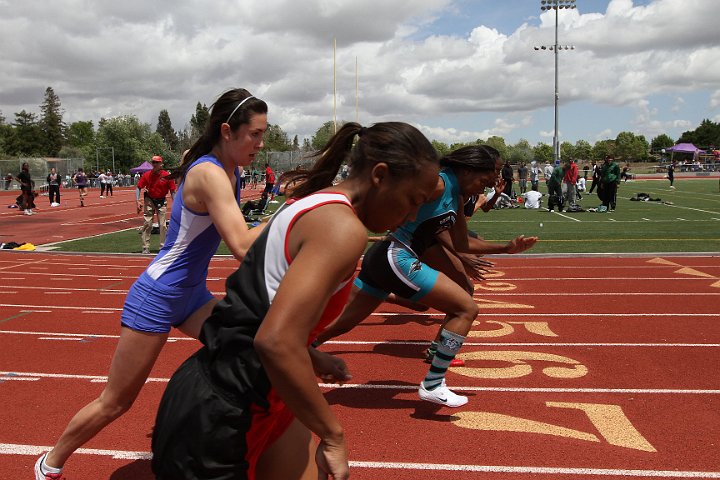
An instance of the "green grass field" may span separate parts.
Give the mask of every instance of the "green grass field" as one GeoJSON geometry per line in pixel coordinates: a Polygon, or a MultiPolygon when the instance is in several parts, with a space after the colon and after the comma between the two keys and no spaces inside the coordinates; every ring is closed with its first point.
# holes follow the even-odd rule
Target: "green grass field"
{"type": "MultiPolygon", "coordinates": [[[[532,211],[523,208],[495,210],[485,213],[477,211],[468,226],[489,241],[506,241],[518,235],[537,236],[542,240],[528,253],[610,253],[720,252],[720,196],[717,178],[707,179],[680,179],[675,180],[676,190],[670,190],[667,180],[640,180],[623,183],[619,186],[616,212],[608,213],[578,212],[574,213],[550,213],[543,209],[532,211]],[[637,202],[628,200],[640,192],[647,193],[653,198],[660,198],[663,202],[637,202]]],[[[140,253],[140,238],[135,228],[112,234],[58,244],[56,251],[126,253],[140,253]]],[[[597,195],[584,195],[579,204],[586,209],[600,205],[597,195]]],[[[159,242],[158,236],[153,234],[151,251],[156,252],[159,242]]],[[[230,254],[223,243],[217,253],[230,254]]],[[[543,205],[547,205],[547,198],[543,197],[543,205]]],[[[280,204],[271,204],[272,210],[280,204]]],[[[545,193],[544,182],[540,189],[545,193]]]]}

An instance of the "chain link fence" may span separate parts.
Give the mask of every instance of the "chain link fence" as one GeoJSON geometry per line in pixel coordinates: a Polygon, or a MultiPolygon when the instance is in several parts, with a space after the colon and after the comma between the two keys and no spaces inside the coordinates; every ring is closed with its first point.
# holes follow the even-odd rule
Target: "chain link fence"
{"type": "Polygon", "coordinates": [[[23,163],[28,162],[30,174],[35,184],[35,188],[39,190],[46,182],[47,176],[51,168],[55,168],[57,173],[62,176],[64,182],[68,181],[78,168],[82,167],[84,163],[83,158],[51,158],[42,157],[38,158],[21,158],[5,160],[0,160],[0,179],[2,179],[2,187],[6,190],[19,190],[20,187],[15,178],[20,172],[23,163]],[[8,176],[8,173],[12,176],[11,180],[8,176]]]}

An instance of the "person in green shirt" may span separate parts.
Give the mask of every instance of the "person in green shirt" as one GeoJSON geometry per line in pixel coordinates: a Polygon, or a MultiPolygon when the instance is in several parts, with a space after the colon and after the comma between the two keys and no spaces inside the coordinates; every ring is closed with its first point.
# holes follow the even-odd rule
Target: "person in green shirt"
{"type": "Polygon", "coordinates": [[[563,211],[562,184],[564,173],[563,167],[559,164],[554,167],[554,168],[550,177],[547,181],[548,195],[549,195],[548,204],[548,211],[553,213],[555,205],[557,205],[559,213],[563,211]]]}
{"type": "Polygon", "coordinates": [[[613,155],[607,155],[601,168],[601,184],[602,188],[599,194],[602,201],[602,206],[597,210],[602,212],[609,211],[614,211],[616,207],[616,203],[617,187],[620,181],[620,169],[618,165],[614,160],[613,155]]]}

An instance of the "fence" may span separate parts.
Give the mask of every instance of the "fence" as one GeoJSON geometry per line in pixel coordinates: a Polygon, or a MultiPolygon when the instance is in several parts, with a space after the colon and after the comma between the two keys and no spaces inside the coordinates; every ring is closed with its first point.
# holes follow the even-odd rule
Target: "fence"
{"type": "Polygon", "coordinates": [[[22,164],[27,162],[29,165],[29,171],[37,189],[46,183],[47,176],[51,168],[55,168],[57,173],[62,176],[64,181],[73,175],[77,168],[83,167],[83,158],[59,158],[41,157],[39,158],[23,158],[4,160],[0,160],[0,175],[4,190],[15,189],[19,189],[19,185],[14,177],[18,175],[21,170],[22,164]],[[13,179],[9,182],[6,180],[8,173],[12,175],[13,179]]]}

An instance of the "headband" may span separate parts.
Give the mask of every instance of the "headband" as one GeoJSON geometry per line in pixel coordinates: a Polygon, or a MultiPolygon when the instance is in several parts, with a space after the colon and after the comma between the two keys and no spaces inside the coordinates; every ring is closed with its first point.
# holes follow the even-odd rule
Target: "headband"
{"type": "Polygon", "coordinates": [[[256,98],[253,96],[249,96],[244,99],[238,103],[238,104],[233,110],[228,117],[225,123],[229,123],[229,122],[237,110],[247,101],[253,98],[256,98]]]}

